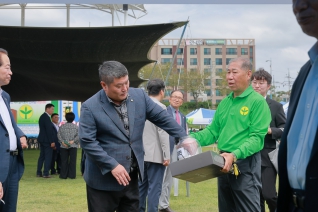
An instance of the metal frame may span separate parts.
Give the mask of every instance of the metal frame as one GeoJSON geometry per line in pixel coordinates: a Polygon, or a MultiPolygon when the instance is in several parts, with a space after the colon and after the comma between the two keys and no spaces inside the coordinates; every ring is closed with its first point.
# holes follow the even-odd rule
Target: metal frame
{"type": "Polygon", "coordinates": [[[129,16],[135,19],[138,19],[148,14],[146,9],[145,9],[143,4],[128,4],[128,9],[127,11],[123,9],[123,4],[64,4],[55,4],[57,5],[49,4],[31,4],[23,3],[25,4],[20,3],[22,4],[0,4],[0,9],[21,9],[21,26],[25,26],[25,10],[28,9],[66,9],[67,14],[66,27],[70,27],[70,10],[73,9],[93,9],[97,10],[111,14],[112,18],[112,26],[114,26],[114,13],[116,13],[117,18],[120,24],[122,26],[118,13],[120,13],[124,14],[124,26],[126,26],[126,22],[127,16],[129,16]],[[139,15],[136,14],[136,11],[140,11],[139,15]]]}

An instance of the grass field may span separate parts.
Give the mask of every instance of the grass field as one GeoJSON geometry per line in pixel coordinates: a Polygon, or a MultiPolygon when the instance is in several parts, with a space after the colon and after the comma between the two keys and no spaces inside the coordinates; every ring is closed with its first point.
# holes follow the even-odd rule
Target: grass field
{"type": "MultiPolygon", "coordinates": [[[[36,165],[39,154],[39,150],[24,150],[25,166],[25,171],[20,183],[18,205],[18,212],[54,212],[58,211],[73,212],[82,212],[87,211],[86,194],[85,183],[80,172],[80,157],[81,149],[78,150],[77,165],[77,174],[76,179],[61,179],[56,175],[49,179],[39,178],[36,177],[36,165]]],[[[218,211],[217,198],[217,182],[216,178],[196,184],[190,183],[190,197],[186,196],[186,185],[185,181],[179,180],[179,194],[177,197],[173,196],[173,187],[170,202],[171,208],[177,212],[214,212],[218,211]]],[[[209,148],[205,148],[205,150],[209,150],[209,148]]]]}

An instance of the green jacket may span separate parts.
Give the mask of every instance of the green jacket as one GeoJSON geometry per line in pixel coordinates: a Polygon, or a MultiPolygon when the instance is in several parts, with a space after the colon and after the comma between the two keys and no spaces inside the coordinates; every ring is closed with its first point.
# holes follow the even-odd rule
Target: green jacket
{"type": "Polygon", "coordinates": [[[271,115],[270,110],[266,101],[259,93],[255,92],[250,85],[240,96],[233,98],[233,92],[228,96],[222,100],[218,107],[213,119],[213,122],[203,130],[196,133],[192,133],[191,136],[198,140],[203,147],[214,143],[218,140],[218,149],[224,151],[234,153],[238,159],[243,159],[260,151],[264,145],[264,138],[267,133],[269,125],[271,121],[271,115]]]}

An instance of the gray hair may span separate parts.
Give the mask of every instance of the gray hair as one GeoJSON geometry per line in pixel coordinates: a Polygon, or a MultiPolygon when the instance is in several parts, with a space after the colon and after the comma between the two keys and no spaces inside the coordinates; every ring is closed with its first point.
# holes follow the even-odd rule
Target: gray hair
{"type": "Polygon", "coordinates": [[[236,57],[238,58],[234,58],[229,61],[229,64],[233,62],[242,62],[241,69],[248,71],[248,70],[252,70],[253,66],[253,65],[250,60],[249,58],[243,57],[236,57]]]}
{"type": "Polygon", "coordinates": [[[8,56],[8,53],[5,49],[1,48],[0,49],[0,66],[2,66],[2,56],[1,55],[4,54],[8,56]]]}
{"type": "Polygon", "coordinates": [[[110,85],[114,80],[114,78],[120,78],[128,75],[128,71],[124,65],[119,62],[115,61],[105,61],[99,68],[99,76],[100,80],[104,82],[108,85],[110,85]]]}

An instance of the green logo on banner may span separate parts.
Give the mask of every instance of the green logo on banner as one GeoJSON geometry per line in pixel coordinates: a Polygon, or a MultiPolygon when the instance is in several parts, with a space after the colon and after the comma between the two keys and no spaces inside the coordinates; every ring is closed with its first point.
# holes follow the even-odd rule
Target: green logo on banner
{"type": "Polygon", "coordinates": [[[22,105],[19,109],[19,113],[20,117],[22,117],[24,119],[29,119],[33,114],[33,110],[31,106],[26,104],[24,105],[22,105]]]}

